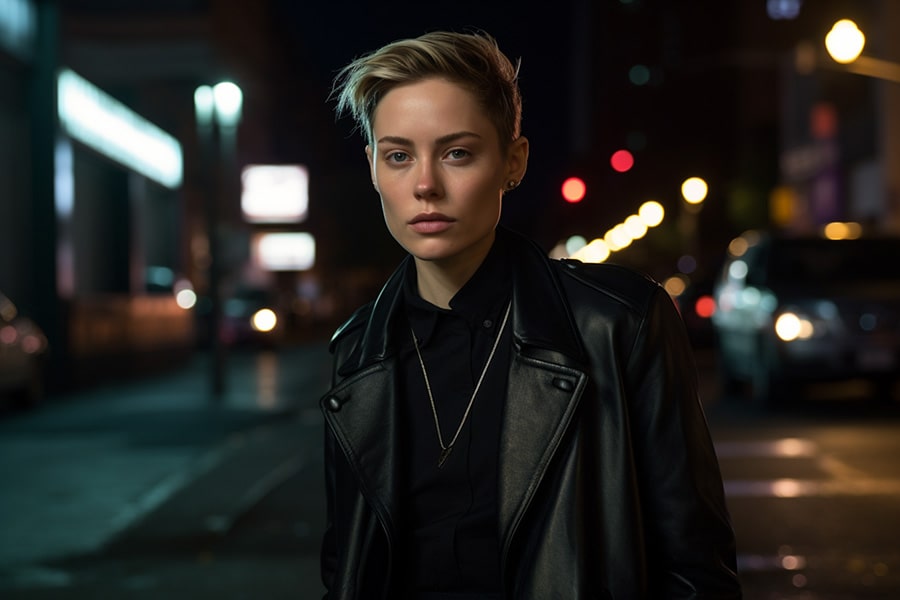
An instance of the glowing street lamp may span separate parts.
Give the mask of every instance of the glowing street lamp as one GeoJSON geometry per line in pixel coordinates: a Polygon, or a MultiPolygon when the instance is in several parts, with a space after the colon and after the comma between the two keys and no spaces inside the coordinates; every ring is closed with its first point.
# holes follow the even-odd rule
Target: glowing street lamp
{"type": "Polygon", "coordinates": [[[868,56],[862,55],[865,44],[865,35],[851,19],[841,19],[835,23],[825,37],[825,46],[830,57],[835,61],[845,66],[847,70],[854,73],[879,79],[900,83],[900,63],[893,62],[868,56]]]}
{"type": "Polygon", "coordinates": [[[235,172],[232,163],[236,154],[237,127],[242,115],[243,96],[240,87],[229,81],[223,81],[212,86],[204,85],[197,87],[194,93],[195,112],[201,157],[208,246],[208,293],[210,300],[209,333],[212,355],[212,377],[211,394],[215,400],[221,400],[225,389],[225,349],[219,334],[223,312],[220,286],[223,276],[220,235],[220,212],[218,204],[222,195],[226,196],[230,186],[224,185],[220,178],[224,172],[235,172]]]}
{"type": "Polygon", "coordinates": [[[708,191],[708,186],[705,180],[699,177],[690,177],[683,182],[681,188],[682,195],[685,201],[689,204],[696,205],[702,203],[706,198],[708,191]]]}
{"type": "Polygon", "coordinates": [[[853,20],[841,19],[834,24],[825,38],[825,46],[830,56],[838,63],[845,64],[855,61],[860,55],[865,45],[865,36],[853,20]]]}
{"type": "Polygon", "coordinates": [[[708,193],[708,186],[705,180],[699,177],[689,177],[681,184],[681,192],[684,202],[679,221],[679,226],[686,242],[687,255],[696,256],[698,248],[698,214],[708,193]]]}

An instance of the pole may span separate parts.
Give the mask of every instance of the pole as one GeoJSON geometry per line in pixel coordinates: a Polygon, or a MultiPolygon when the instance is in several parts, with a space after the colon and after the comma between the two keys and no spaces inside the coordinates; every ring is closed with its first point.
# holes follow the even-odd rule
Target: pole
{"type": "Polygon", "coordinates": [[[199,109],[197,115],[198,137],[201,159],[201,176],[208,249],[207,282],[207,294],[210,308],[207,331],[210,357],[210,396],[214,403],[220,403],[225,393],[225,349],[220,333],[222,318],[221,276],[219,228],[218,194],[219,190],[216,162],[219,143],[211,114],[203,114],[199,109]]]}

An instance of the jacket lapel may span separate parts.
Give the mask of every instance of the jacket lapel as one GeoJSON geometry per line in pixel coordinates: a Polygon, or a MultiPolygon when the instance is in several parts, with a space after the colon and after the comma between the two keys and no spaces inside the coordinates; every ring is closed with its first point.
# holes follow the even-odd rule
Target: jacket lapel
{"type": "Polygon", "coordinates": [[[519,355],[514,360],[510,369],[510,378],[500,442],[499,473],[499,534],[504,556],[520,519],[527,508],[563,438],[577,406],[586,382],[586,375],[580,370],[519,355]]]}
{"type": "Polygon", "coordinates": [[[393,536],[398,497],[399,446],[402,433],[399,426],[403,422],[398,413],[394,360],[392,358],[366,368],[336,386],[326,398],[328,403],[339,403],[340,409],[325,411],[325,417],[351,467],[355,472],[363,492],[385,526],[389,536],[393,536]]]}
{"type": "Polygon", "coordinates": [[[499,471],[499,532],[502,554],[506,556],[517,526],[540,484],[567,430],[587,382],[585,353],[552,262],[535,247],[515,253],[513,268],[513,318],[514,346],[500,442],[499,471]]]}

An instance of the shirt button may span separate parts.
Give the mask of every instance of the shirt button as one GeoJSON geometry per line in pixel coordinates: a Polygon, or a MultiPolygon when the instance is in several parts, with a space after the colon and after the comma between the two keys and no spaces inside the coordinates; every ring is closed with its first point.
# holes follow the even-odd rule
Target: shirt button
{"type": "Polygon", "coordinates": [[[493,321],[489,319],[485,319],[483,322],[483,327],[487,329],[491,328],[493,325],[493,321]]]}

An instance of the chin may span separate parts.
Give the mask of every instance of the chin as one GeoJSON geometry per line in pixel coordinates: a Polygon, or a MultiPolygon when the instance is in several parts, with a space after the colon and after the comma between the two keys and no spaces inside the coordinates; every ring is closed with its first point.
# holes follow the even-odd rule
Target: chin
{"type": "Polygon", "coordinates": [[[401,246],[414,257],[420,260],[427,261],[437,261],[451,257],[459,250],[447,240],[439,239],[435,237],[427,238],[409,239],[401,241],[401,246]]]}

